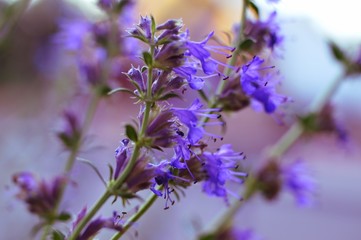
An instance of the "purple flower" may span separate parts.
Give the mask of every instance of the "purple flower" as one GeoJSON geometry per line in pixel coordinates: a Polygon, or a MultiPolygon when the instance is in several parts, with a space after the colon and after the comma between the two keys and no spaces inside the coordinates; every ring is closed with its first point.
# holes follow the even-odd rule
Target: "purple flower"
{"type": "Polygon", "coordinates": [[[211,53],[206,49],[206,45],[209,40],[214,34],[214,32],[209,33],[208,35],[204,40],[200,42],[196,42],[188,40],[189,38],[189,32],[188,30],[185,34],[186,44],[187,49],[189,54],[190,55],[198,59],[201,63],[202,68],[204,73],[206,74],[210,74],[214,73],[217,67],[217,64],[215,60],[211,58],[211,53]]]}
{"type": "Polygon", "coordinates": [[[60,32],[56,35],[54,39],[56,43],[60,43],[66,49],[72,51],[78,51],[83,48],[84,48],[87,43],[87,39],[92,36],[91,35],[92,24],[89,22],[85,20],[61,20],[59,24],[60,32]]]}
{"type": "Polygon", "coordinates": [[[146,91],[146,86],[145,81],[143,77],[143,75],[140,69],[138,68],[134,68],[133,65],[126,75],[135,83],[132,84],[136,84],[137,88],[139,88],[142,92],[146,91]]]}
{"type": "Polygon", "coordinates": [[[243,179],[240,177],[245,177],[248,175],[245,173],[236,171],[239,165],[238,161],[244,159],[243,153],[234,152],[230,144],[226,144],[221,146],[221,147],[218,151],[214,153],[208,152],[204,152],[200,157],[203,161],[203,167],[206,174],[206,178],[203,184],[203,191],[210,195],[218,196],[219,197],[223,197],[228,204],[228,193],[236,196],[237,195],[226,189],[225,184],[229,181],[235,182],[239,184],[243,184],[243,179]]]}
{"type": "Polygon", "coordinates": [[[305,162],[299,159],[286,166],[282,167],[283,181],[283,186],[294,195],[299,206],[307,206],[313,204],[313,195],[315,191],[316,186],[315,181],[310,175],[308,170],[305,164],[305,162]]]}
{"type": "Polygon", "coordinates": [[[38,181],[32,173],[28,172],[21,172],[13,175],[13,182],[20,188],[20,192],[17,195],[18,198],[24,201],[27,205],[30,212],[44,218],[55,218],[54,213],[55,208],[59,199],[63,186],[66,181],[65,177],[59,176],[48,182],[44,180],[38,181]]]}
{"type": "Polygon", "coordinates": [[[284,103],[288,101],[287,97],[277,94],[275,89],[277,81],[273,80],[273,75],[269,75],[263,76],[261,73],[262,70],[273,68],[273,66],[267,67],[260,67],[265,61],[257,56],[255,56],[250,62],[242,66],[240,82],[243,90],[245,94],[251,97],[256,103],[255,106],[258,103],[262,105],[266,113],[273,113],[281,103],[284,103]]]}
{"type": "Polygon", "coordinates": [[[129,162],[130,150],[128,145],[130,140],[128,139],[123,139],[120,143],[120,145],[115,151],[116,164],[116,168],[114,174],[114,179],[117,179],[121,171],[122,169],[123,171],[126,166],[128,160],[129,162]]]}
{"type": "MultiPolygon", "coordinates": [[[[118,213],[114,211],[113,213],[113,217],[109,218],[103,218],[99,217],[89,223],[79,236],[78,235],[77,240],[85,240],[92,239],[101,229],[105,228],[112,229],[118,231],[122,231],[123,228],[121,224],[121,216],[117,214],[118,213]]],[[[84,208],[83,208],[81,212],[78,214],[76,219],[74,223],[73,224],[73,231],[79,223],[84,217],[88,209],[84,208]]]]}
{"type": "Polygon", "coordinates": [[[128,30],[128,32],[130,35],[131,36],[140,39],[140,40],[148,43],[150,42],[152,37],[151,26],[151,19],[149,16],[143,17],[141,16],[139,23],[135,27],[128,30]]]}
{"type": "Polygon", "coordinates": [[[97,35],[96,35],[99,31],[99,27],[87,21],[83,20],[73,20],[71,21],[65,20],[60,22],[60,32],[56,36],[55,41],[61,44],[64,49],[74,53],[75,57],[75,61],[78,67],[81,79],[90,84],[94,85],[100,82],[101,75],[102,71],[101,66],[106,59],[107,53],[105,49],[97,44],[97,35]]]}
{"type": "Polygon", "coordinates": [[[211,51],[219,54],[224,55],[228,58],[231,56],[225,52],[233,51],[235,48],[224,46],[211,46],[207,45],[208,41],[215,34],[212,31],[203,41],[199,42],[191,41],[189,35],[189,31],[187,31],[181,35],[182,40],[185,44],[184,48],[187,50],[183,53],[187,58],[184,62],[183,66],[177,67],[172,70],[180,76],[186,78],[189,84],[192,89],[199,90],[203,88],[204,82],[204,78],[211,76],[217,75],[222,76],[225,80],[228,76],[224,76],[218,69],[218,65],[223,65],[229,68],[233,68],[233,67],[215,60],[211,55],[211,51]],[[202,70],[202,72],[207,76],[196,76],[198,70],[202,70]],[[200,61],[201,69],[198,68],[200,61]]]}
{"type": "Polygon", "coordinates": [[[245,37],[252,40],[254,42],[253,47],[256,53],[261,51],[264,47],[268,47],[272,51],[277,47],[283,42],[283,37],[279,33],[280,29],[279,25],[275,22],[277,14],[276,12],[273,12],[266,21],[259,20],[255,22],[247,21],[244,31],[245,37]]]}
{"type": "Polygon", "coordinates": [[[58,134],[58,136],[62,141],[67,148],[71,148],[75,147],[75,146],[80,139],[81,135],[81,129],[78,117],[75,113],[69,110],[67,110],[63,112],[64,117],[63,120],[63,125],[62,129],[58,134]]]}
{"type": "MultiPolygon", "coordinates": [[[[126,177],[125,182],[117,191],[119,190],[120,196],[124,198],[129,198],[136,197],[135,193],[143,189],[148,188],[151,184],[150,180],[154,177],[154,169],[148,165],[149,159],[146,155],[141,155],[136,161],[134,167],[130,174],[126,177]]],[[[129,139],[122,139],[120,146],[116,149],[115,159],[116,157],[116,167],[114,173],[113,178],[115,181],[124,170],[128,164],[130,159],[131,152],[129,144],[129,139]]]]}
{"type": "Polygon", "coordinates": [[[200,90],[203,88],[204,84],[204,79],[196,76],[195,75],[197,72],[197,68],[195,64],[188,64],[188,66],[184,66],[173,68],[173,71],[179,76],[183,78],[187,79],[189,85],[192,89],[196,90],[200,90]]]}
{"type": "Polygon", "coordinates": [[[169,203],[174,206],[175,201],[172,199],[171,194],[175,190],[170,188],[170,181],[180,181],[189,182],[186,179],[173,175],[171,171],[171,166],[170,162],[164,160],[157,165],[153,164],[148,164],[151,165],[155,170],[155,176],[153,182],[153,183],[150,188],[152,192],[158,196],[162,197],[166,200],[164,209],[168,209],[169,207],[169,203]],[[163,192],[155,188],[156,185],[164,187],[163,188],[163,192]]]}
{"type": "Polygon", "coordinates": [[[173,112],[169,110],[163,110],[153,119],[151,119],[146,131],[146,135],[150,140],[150,147],[157,149],[165,148],[170,147],[174,145],[175,137],[176,139],[178,135],[176,132],[177,129],[175,125],[174,116],[173,112]]]}
{"type": "Polygon", "coordinates": [[[185,125],[188,129],[188,132],[187,137],[190,143],[190,144],[194,145],[195,144],[202,138],[205,133],[203,127],[198,125],[198,118],[197,116],[207,117],[211,119],[216,119],[220,117],[220,115],[211,113],[209,112],[218,112],[221,110],[219,109],[201,109],[203,106],[199,99],[195,99],[195,100],[189,108],[173,108],[171,109],[176,117],[178,118],[181,123],[185,125]]]}

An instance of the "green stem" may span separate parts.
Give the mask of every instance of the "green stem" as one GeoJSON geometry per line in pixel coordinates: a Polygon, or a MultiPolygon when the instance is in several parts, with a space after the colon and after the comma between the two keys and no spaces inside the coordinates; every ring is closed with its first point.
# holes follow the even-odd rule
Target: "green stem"
{"type": "Polygon", "coordinates": [[[109,198],[112,194],[107,190],[95,204],[82,220],[79,223],[74,230],[74,231],[68,240],[75,240],[82,230],[86,225],[98,211],[104,204],[109,198]]]}
{"type": "MultiPolygon", "coordinates": [[[[232,55],[232,56],[228,62],[228,65],[233,66],[235,66],[237,59],[238,56],[241,51],[240,46],[244,38],[244,33],[246,17],[246,13],[248,2],[248,0],[243,0],[243,3],[241,11],[240,30],[237,37],[235,42],[236,44],[236,48],[232,55]]],[[[226,81],[221,80],[218,86],[216,92],[215,98],[213,100],[213,104],[216,104],[216,97],[222,93],[224,86],[225,88],[226,81]]],[[[226,68],[224,72],[226,76],[230,75],[232,70],[231,68],[226,68]]]]}
{"type": "MultiPolygon", "coordinates": [[[[86,113],[84,122],[80,130],[80,135],[77,141],[72,148],[65,167],[64,172],[65,170],[65,176],[69,174],[74,164],[77,155],[81,146],[82,141],[83,143],[83,138],[89,127],[96,111],[99,102],[100,96],[95,90],[94,94],[91,99],[86,113]]],[[[59,192],[59,196],[57,200],[53,211],[55,217],[58,213],[61,201],[65,192],[67,186],[67,182],[65,182],[61,187],[59,192]]],[[[43,237],[46,236],[42,239],[45,239],[52,225],[54,224],[55,220],[52,221],[47,223],[49,224],[44,228],[43,237]]]]}
{"type": "MultiPolygon", "coordinates": [[[[145,134],[149,119],[151,109],[153,102],[150,101],[152,92],[151,91],[152,82],[153,78],[153,68],[151,65],[148,69],[147,90],[146,96],[147,102],[146,100],[145,108],[141,125],[141,129],[139,135],[139,141],[135,144],[131,159],[130,159],[123,172],[105,192],[102,196],[91,209],[82,220],[81,220],[68,240],[75,240],[77,236],[81,233],[82,230],[86,225],[100,209],[111,196],[114,190],[118,189],[125,183],[126,179],[130,173],[133,169],[142,147],[142,140],[145,134]]],[[[152,56],[154,55],[154,47],[151,47],[150,51],[152,56]]]]}
{"type": "Polygon", "coordinates": [[[138,211],[127,220],[123,227],[123,229],[122,231],[115,234],[111,239],[112,240],[116,240],[118,239],[141,217],[142,217],[145,212],[151,207],[158,197],[157,195],[153,194],[151,194],[147,200],[146,200],[138,211]]]}
{"type": "Polygon", "coordinates": [[[51,229],[51,225],[46,225],[45,227],[44,225],[44,229],[41,237],[41,240],[46,240],[49,233],[51,229]]]}
{"type": "Polygon", "coordinates": [[[74,164],[77,155],[83,141],[83,139],[90,126],[92,120],[96,111],[99,101],[100,97],[98,93],[96,92],[95,92],[90,101],[86,114],[84,122],[81,129],[80,130],[80,136],[74,147],[72,148],[71,153],[68,158],[65,169],[65,173],[68,174],[71,170],[74,164]]]}
{"type": "MultiPolygon", "coordinates": [[[[241,17],[240,24],[241,28],[239,32],[235,42],[236,46],[236,48],[232,55],[232,56],[227,63],[230,66],[235,66],[237,62],[238,55],[239,55],[241,51],[240,46],[242,41],[244,37],[244,32],[246,17],[246,13],[248,2],[248,0],[243,0],[243,3],[241,11],[241,17]]],[[[227,81],[225,80],[221,80],[218,84],[215,94],[210,100],[208,103],[209,108],[216,108],[218,105],[218,97],[222,92],[225,86],[227,81]]],[[[231,74],[232,68],[225,67],[224,71],[224,75],[228,76],[231,74]]],[[[201,121],[202,122],[206,123],[209,119],[208,117],[204,117],[201,121]]],[[[205,99],[202,93],[204,94],[204,92],[198,92],[200,93],[202,98],[205,99]]],[[[206,99],[208,99],[207,96],[206,99]]]]}
{"type": "MultiPolygon", "coordinates": [[[[299,122],[295,122],[289,129],[270,149],[267,156],[270,158],[275,158],[279,159],[296,141],[304,132],[305,129],[303,127],[299,122]]],[[[244,204],[248,200],[249,200],[255,191],[254,192],[256,181],[251,175],[247,182],[244,195],[244,201],[237,201],[225,212],[217,223],[218,223],[214,229],[211,234],[215,234],[229,227],[235,215],[238,211],[244,204]]],[[[324,92],[316,97],[309,107],[309,113],[315,113],[320,112],[328,102],[330,98],[334,95],[340,84],[344,78],[344,74],[330,84],[324,92]]]]}
{"type": "MultiPolygon", "coordinates": [[[[268,157],[273,159],[277,159],[285,153],[295,142],[304,132],[305,130],[298,120],[289,129],[270,149],[268,153],[268,157]]],[[[318,95],[311,103],[308,108],[308,113],[317,113],[321,111],[325,106],[329,100],[334,94],[338,88],[343,79],[344,79],[345,75],[342,75],[331,83],[325,90],[325,91],[318,95]]]]}

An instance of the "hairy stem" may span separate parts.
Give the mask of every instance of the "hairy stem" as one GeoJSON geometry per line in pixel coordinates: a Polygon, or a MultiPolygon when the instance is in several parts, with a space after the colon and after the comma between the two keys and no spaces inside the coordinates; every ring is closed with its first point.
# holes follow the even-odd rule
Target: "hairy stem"
{"type": "MultiPolygon", "coordinates": [[[[145,134],[147,127],[151,110],[152,105],[153,103],[149,100],[152,98],[151,93],[152,95],[151,89],[153,78],[153,67],[149,65],[148,69],[147,88],[145,108],[144,110],[143,117],[141,125],[141,129],[139,133],[139,141],[135,143],[135,144],[131,158],[122,173],[114,182],[105,192],[86,215],[79,223],[72,234],[68,240],[75,240],[76,238],[87,224],[94,216],[111,196],[114,191],[119,188],[125,183],[126,179],[134,167],[139,156],[142,145],[142,140],[145,134]]],[[[152,46],[150,50],[152,57],[154,54],[154,47],[152,46]]]]}

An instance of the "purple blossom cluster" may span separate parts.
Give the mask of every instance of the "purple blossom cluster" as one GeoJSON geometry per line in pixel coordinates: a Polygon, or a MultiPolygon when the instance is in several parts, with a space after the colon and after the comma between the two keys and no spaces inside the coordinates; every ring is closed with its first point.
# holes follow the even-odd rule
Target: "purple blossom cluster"
{"type": "MultiPolygon", "coordinates": [[[[83,207],[67,233],[57,235],[59,239],[80,240],[92,239],[104,228],[115,230],[120,237],[132,223],[125,221],[115,211],[110,218],[94,217],[109,198],[114,197],[113,205],[121,198],[123,205],[134,199],[142,199],[140,192],[146,190],[154,197],[162,197],[165,201],[164,209],[169,209],[187,188],[194,184],[201,184],[204,193],[224,200],[227,205],[231,205],[232,197],[238,202],[247,200],[256,192],[260,192],[268,199],[274,199],[283,188],[293,192],[299,204],[309,204],[315,185],[300,161],[287,165],[280,164],[280,160],[271,160],[256,174],[245,172],[245,154],[236,150],[230,143],[217,144],[224,138],[213,132],[227,123],[221,111],[234,112],[242,110],[249,105],[268,114],[274,114],[289,98],[277,92],[278,73],[272,72],[275,66],[267,66],[265,52],[273,52],[283,41],[276,20],[276,13],[272,13],[266,21],[248,19],[237,31],[243,37],[234,43],[235,47],[212,43],[217,33],[211,32],[201,41],[194,41],[180,19],[171,19],[158,25],[153,16],[141,16],[138,24],[129,26],[129,15],[132,5],[132,1],[100,0],[97,5],[108,15],[109,19],[94,23],[82,19],[60,21],[60,31],[54,38],[66,51],[71,53],[81,77],[93,91],[87,93],[98,100],[118,92],[129,94],[139,107],[139,114],[131,124],[126,124],[124,134],[115,154],[115,159],[110,166],[109,180],[105,181],[98,169],[90,164],[106,186],[105,193],[90,211],[83,207]],[[118,68],[116,59],[124,56],[141,59],[142,63],[122,73],[126,78],[120,82],[108,84],[114,76],[109,69],[118,68]],[[231,190],[230,185],[246,189],[245,196],[231,190]],[[180,107],[174,99],[186,99],[189,107],[180,107]],[[219,83],[217,90],[209,81],[211,77],[219,83]],[[111,84],[121,85],[110,91],[111,84]],[[198,93],[201,98],[188,99],[198,93]],[[247,180],[252,183],[244,185],[247,180]]],[[[70,215],[59,210],[59,205],[66,189],[67,177],[58,177],[51,181],[39,181],[29,171],[14,175],[13,180],[20,190],[17,196],[27,204],[29,211],[41,217],[45,231],[56,222],[69,220],[70,215]]],[[[82,126],[76,113],[68,111],[64,113],[64,127],[58,135],[70,154],[65,173],[69,175],[86,133],[87,126],[82,126]]],[[[253,232],[231,229],[222,229],[211,239],[259,239],[253,232]]],[[[92,116],[94,104],[90,106],[85,118],[92,116]]],[[[89,123],[90,119],[84,119],[84,125],[89,123]]]]}

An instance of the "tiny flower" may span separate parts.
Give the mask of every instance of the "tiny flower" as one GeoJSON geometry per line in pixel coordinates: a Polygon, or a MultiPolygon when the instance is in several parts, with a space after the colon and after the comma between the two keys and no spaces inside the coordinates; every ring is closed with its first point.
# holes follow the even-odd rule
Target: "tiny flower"
{"type": "Polygon", "coordinates": [[[163,71],[159,71],[156,73],[156,77],[152,85],[152,92],[155,97],[166,96],[166,94],[171,93],[181,88],[184,84],[184,79],[178,76],[171,76],[173,75],[169,73],[171,72],[163,71]]]}
{"type": "Polygon", "coordinates": [[[91,32],[92,26],[90,22],[83,20],[61,20],[59,24],[60,31],[59,32],[55,37],[54,41],[61,44],[66,49],[72,51],[78,51],[83,48],[87,43],[87,39],[92,37],[91,36],[91,32]]]}
{"type": "Polygon", "coordinates": [[[150,188],[152,192],[158,196],[162,197],[166,200],[164,209],[168,209],[169,208],[169,204],[174,205],[175,201],[172,199],[171,194],[175,190],[170,188],[170,182],[173,181],[179,181],[188,182],[188,180],[180,177],[178,177],[172,174],[171,170],[171,166],[170,162],[163,160],[163,161],[156,165],[157,164],[148,164],[151,165],[155,170],[155,176],[153,180],[153,183],[150,188]],[[163,192],[160,190],[155,189],[156,185],[164,187],[163,188],[163,192]]]}
{"type": "Polygon", "coordinates": [[[248,175],[245,173],[236,171],[239,165],[239,160],[244,159],[243,153],[234,152],[230,144],[226,144],[221,146],[221,148],[217,152],[213,153],[209,152],[205,152],[199,156],[203,162],[203,169],[206,174],[206,178],[203,184],[203,191],[210,195],[218,196],[219,197],[223,197],[228,204],[228,193],[236,196],[237,195],[226,189],[225,184],[229,181],[235,182],[239,184],[242,184],[244,180],[242,179],[248,175]]]}
{"type": "Polygon", "coordinates": [[[63,187],[66,181],[65,177],[61,176],[57,177],[52,180],[47,182],[44,180],[39,181],[32,173],[26,172],[21,172],[13,175],[13,182],[20,188],[20,192],[17,195],[18,198],[26,203],[30,212],[48,220],[52,220],[56,218],[55,213],[55,209],[61,193],[63,187]]]}
{"type": "Polygon", "coordinates": [[[277,82],[273,81],[273,76],[269,75],[263,76],[260,71],[272,68],[274,66],[266,67],[260,67],[265,61],[257,56],[255,56],[250,62],[242,66],[240,82],[243,90],[245,94],[251,97],[254,102],[262,105],[265,112],[270,114],[276,111],[276,110],[279,105],[288,101],[288,98],[276,93],[275,86],[277,82]]]}
{"type": "Polygon", "coordinates": [[[248,21],[247,20],[244,32],[245,37],[252,40],[254,43],[252,47],[253,51],[253,54],[257,54],[266,47],[272,51],[282,43],[284,37],[280,35],[280,29],[279,25],[275,22],[277,14],[276,12],[273,12],[266,21],[257,20],[256,22],[248,21]]]}
{"type": "Polygon", "coordinates": [[[140,40],[145,42],[148,43],[150,42],[152,37],[151,26],[151,18],[147,16],[146,17],[142,17],[142,15],[139,22],[135,27],[128,30],[128,32],[130,35],[131,36],[140,39],[140,40]]]}
{"type": "MultiPolygon", "coordinates": [[[[214,32],[211,32],[204,40],[200,42],[196,42],[188,40],[187,39],[186,43],[187,51],[188,49],[190,55],[193,56],[198,59],[201,63],[203,70],[204,74],[210,74],[214,73],[217,67],[217,65],[216,61],[212,58],[211,57],[211,53],[207,50],[206,45],[209,40],[214,34],[214,32]]],[[[189,32],[186,32],[186,38],[189,38],[189,32]]]]}
{"type": "Polygon", "coordinates": [[[162,30],[178,30],[183,27],[183,23],[181,19],[171,19],[169,20],[168,20],[162,24],[158,25],[156,29],[157,31],[162,30]]]}
{"type": "Polygon", "coordinates": [[[173,41],[167,44],[166,44],[156,53],[155,58],[155,64],[154,66],[158,68],[167,70],[171,70],[174,68],[179,67],[183,65],[186,59],[185,56],[186,47],[183,41],[173,41]]]}
{"type": "Polygon", "coordinates": [[[177,136],[173,112],[169,110],[161,110],[159,114],[153,119],[151,119],[146,131],[146,135],[150,140],[150,147],[157,148],[157,149],[170,147],[174,145],[174,141],[177,136]]]}
{"type": "Polygon", "coordinates": [[[290,164],[283,166],[282,171],[283,179],[284,183],[283,184],[286,190],[290,191],[294,196],[296,200],[298,205],[303,206],[307,206],[311,205],[313,201],[313,197],[315,190],[316,186],[315,181],[311,176],[306,166],[304,161],[298,159],[290,164]]]}
{"type": "Polygon", "coordinates": [[[211,119],[217,119],[221,116],[218,114],[214,114],[209,112],[218,112],[221,110],[216,108],[212,109],[202,109],[203,105],[200,101],[199,99],[195,99],[195,100],[189,108],[173,108],[171,109],[176,117],[178,118],[181,123],[185,125],[188,129],[188,132],[187,137],[189,141],[192,145],[196,144],[203,136],[203,135],[207,133],[205,132],[202,126],[198,125],[198,118],[197,116],[207,117],[211,119]]]}
{"type": "Polygon", "coordinates": [[[81,134],[81,130],[79,120],[75,113],[68,110],[66,112],[65,110],[63,114],[64,116],[63,120],[64,124],[63,128],[58,134],[58,136],[62,141],[67,148],[71,148],[76,147],[77,144],[80,139],[81,134]]]}
{"type": "Polygon", "coordinates": [[[74,20],[72,21],[62,21],[60,24],[60,31],[55,37],[55,41],[61,44],[65,50],[67,50],[74,54],[76,64],[79,70],[81,80],[89,84],[94,85],[99,84],[102,72],[101,66],[106,59],[107,53],[105,49],[97,44],[96,37],[94,30],[99,29],[93,26],[95,25],[85,20],[74,20]]]}
{"type": "MultiPolygon", "coordinates": [[[[127,177],[123,185],[119,189],[115,189],[115,196],[120,196],[124,198],[131,198],[137,196],[134,194],[143,189],[148,188],[151,184],[150,180],[154,177],[154,169],[148,165],[149,160],[146,155],[141,155],[136,161],[132,171],[127,177]]],[[[116,167],[114,172],[113,179],[115,180],[119,177],[126,167],[130,160],[131,150],[129,144],[129,139],[122,139],[120,146],[116,149],[115,159],[116,157],[116,167]]]]}
{"type": "Polygon", "coordinates": [[[141,70],[138,68],[134,68],[133,65],[126,75],[139,87],[143,92],[146,91],[146,86],[145,81],[142,74],[141,70]]]}
{"type": "MultiPolygon", "coordinates": [[[[93,238],[100,230],[104,228],[111,229],[118,231],[122,231],[123,228],[121,224],[121,217],[115,210],[113,213],[113,217],[109,218],[105,218],[99,217],[89,223],[81,233],[76,239],[79,240],[86,240],[93,239],[93,238]]],[[[79,223],[84,217],[88,209],[84,208],[83,208],[81,212],[78,214],[76,219],[74,223],[73,224],[73,231],[79,223]]]]}

